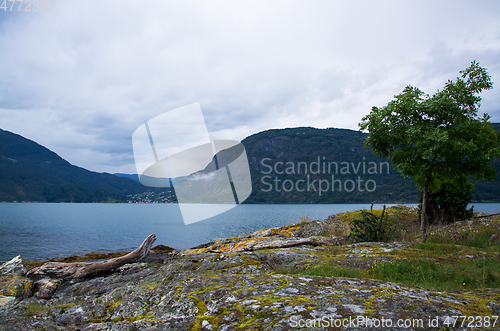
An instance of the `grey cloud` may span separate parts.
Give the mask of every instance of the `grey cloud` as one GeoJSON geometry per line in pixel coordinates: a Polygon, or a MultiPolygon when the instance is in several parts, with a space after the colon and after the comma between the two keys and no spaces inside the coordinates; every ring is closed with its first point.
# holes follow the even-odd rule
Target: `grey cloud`
{"type": "MultiPolygon", "coordinates": [[[[382,106],[409,84],[421,87],[426,93],[432,93],[474,59],[487,67],[494,81],[500,82],[499,45],[498,1],[485,1],[480,4],[450,1],[436,2],[367,1],[353,2],[254,1],[250,2],[219,1],[201,2],[149,1],[147,6],[139,7],[134,1],[89,1],[83,2],[55,2],[52,12],[28,16],[21,13],[0,13],[0,52],[4,66],[0,72],[0,127],[19,133],[42,143],[73,163],[93,170],[135,172],[131,142],[132,133],[142,123],[166,111],[199,101],[212,138],[241,140],[247,135],[261,130],[289,126],[338,126],[355,129],[362,116],[369,112],[372,106],[382,106]]],[[[498,85],[495,90],[484,93],[483,110],[492,114],[493,120],[500,121],[498,85]]]]}

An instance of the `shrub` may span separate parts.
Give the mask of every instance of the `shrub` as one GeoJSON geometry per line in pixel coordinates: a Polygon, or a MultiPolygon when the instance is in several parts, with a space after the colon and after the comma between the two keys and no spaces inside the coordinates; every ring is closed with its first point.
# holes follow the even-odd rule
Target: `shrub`
{"type": "Polygon", "coordinates": [[[354,219],[350,223],[351,232],[350,236],[353,241],[360,242],[377,242],[390,240],[390,228],[392,227],[385,213],[385,204],[380,216],[375,215],[373,212],[373,203],[370,210],[371,211],[361,210],[361,218],[354,219]]]}

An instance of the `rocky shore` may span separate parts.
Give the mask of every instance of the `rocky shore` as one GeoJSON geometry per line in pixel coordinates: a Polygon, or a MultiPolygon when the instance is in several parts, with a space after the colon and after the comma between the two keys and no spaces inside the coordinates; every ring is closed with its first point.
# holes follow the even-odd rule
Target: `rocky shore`
{"type": "MultiPolygon", "coordinates": [[[[412,255],[412,244],[396,243],[366,243],[346,244],[346,238],[323,235],[326,229],[339,219],[329,219],[258,231],[253,234],[217,240],[183,252],[164,250],[154,251],[143,261],[127,264],[109,272],[85,279],[46,279],[41,282],[26,277],[30,265],[19,256],[0,267],[0,330],[290,330],[296,328],[311,330],[434,330],[447,329],[470,330],[467,325],[456,322],[456,316],[500,316],[500,290],[496,288],[440,292],[394,283],[369,279],[313,276],[303,273],[319,265],[348,266],[352,268],[369,269],[379,261],[391,261],[412,255]]],[[[463,254],[429,257],[433,259],[499,259],[499,253],[476,251],[463,254]]],[[[498,323],[494,326],[484,324],[476,329],[500,329],[498,323]]]]}

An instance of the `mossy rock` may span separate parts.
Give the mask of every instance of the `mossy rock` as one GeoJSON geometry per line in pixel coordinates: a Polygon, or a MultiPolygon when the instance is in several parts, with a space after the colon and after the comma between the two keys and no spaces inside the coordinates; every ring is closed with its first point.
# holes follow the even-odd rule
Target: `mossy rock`
{"type": "Polygon", "coordinates": [[[6,275],[4,276],[0,276],[0,295],[7,296],[11,296],[22,299],[31,297],[33,293],[33,281],[28,278],[16,275],[6,275]]]}

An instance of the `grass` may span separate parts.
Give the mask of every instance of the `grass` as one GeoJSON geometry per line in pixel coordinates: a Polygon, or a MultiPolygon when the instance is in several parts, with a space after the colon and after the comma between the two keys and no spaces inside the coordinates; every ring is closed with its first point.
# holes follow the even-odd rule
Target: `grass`
{"type": "Polygon", "coordinates": [[[418,259],[410,260],[397,258],[396,261],[375,261],[370,269],[366,269],[336,266],[329,264],[324,264],[316,266],[310,269],[298,272],[300,275],[330,277],[365,278],[404,284],[408,285],[421,287],[429,290],[444,291],[463,289],[500,288],[500,262],[496,259],[491,258],[487,259],[464,259],[458,262],[447,262],[441,263],[426,259],[418,259]]]}
{"type": "Polygon", "coordinates": [[[448,244],[432,243],[426,242],[428,243],[418,243],[413,246],[414,248],[419,249],[425,251],[429,251],[434,253],[449,254],[457,253],[464,250],[464,247],[462,247],[458,245],[452,244],[448,244]]]}
{"type": "Polygon", "coordinates": [[[408,285],[417,286],[432,290],[444,291],[462,289],[495,288],[500,287],[500,263],[494,259],[466,260],[456,263],[443,263],[439,264],[433,261],[420,259],[418,260],[402,260],[394,262],[387,262],[375,264],[370,272],[370,276],[373,278],[386,281],[402,283],[408,285]]]}
{"type": "Polygon", "coordinates": [[[314,267],[310,269],[300,272],[300,274],[305,275],[313,276],[334,277],[360,278],[368,278],[368,273],[362,271],[361,269],[345,267],[334,266],[327,264],[323,264],[314,267]]]}
{"type": "Polygon", "coordinates": [[[301,216],[300,215],[299,220],[289,220],[288,225],[303,224],[311,222],[313,220],[308,216],[301,216]]]}
{"type": "Polygon", "coordinates": [[[480,248],[485,249],[489,251],[496,252],[500,252],[500,240],[490,241],[490,237],[494,234],[499,234],[498,228],[487,228],[485,229],[478,229],[477,232],[469,231],[463,231],[455,233],[443,233],[433,234],[428,236],[427,243],[442,243],[444,244],[452,242],[458,245],[480,248]]]}
{"type": "Polygon", "coordinates": [[[41,304],[37,303],[31,303],[27,304],[25,309],[26,313],[25,315],[28,316],[35,316],[40,314],[47,310],[47,307],[41,304]]]}
{"type": "MultiPolygon", "coordinates": [[[[500,234],[500,217],[483,221],[465,221],[434,229],[430,232],[426,243],[418,243],[418,219],[416,214],[403,208],[394,210],[390,207],[390,215],[394,222],[399,222],[405,230],[395,234],[403,242],[410,243],[411,247],[396,249],[383,254],[391,257],[384,261],[383,256],[372,263],[370,268],[359,268],[340,266],[336,265],[335,260],[342,259],[344,254],[349,254],[349,247],[329,247],[324,250],[325,262],[310,269],[298,272],[299,274],[332,277],[365,278],[392,282],[421,287],[430,290],[445,291],[465,289],[500,288],[500,256],[496,254],[500,249],[500,240],[490,240],[492,234],[500,234]],[[470,256],[480,256],[487,251],[484,258],[471,258],[470,256]]],[[[359,211],[332,216],[338,220],[349,220],[359,216],[359,211]]],[[[333,227],[328,234],[332,235],[336,231],[340,232],[341,226],[333,227]]],[[[377,213],[382,211],[373,211],[377,213]]]]}
{"type": "Polygon", "coordinates": [[[346,222],[331,222],[331,223],[327,225],[323,231],[318,234],[319,236],[332,237],[339,237],[346,236],[350,235],[350,228],[348,223],[346,222]]]}

